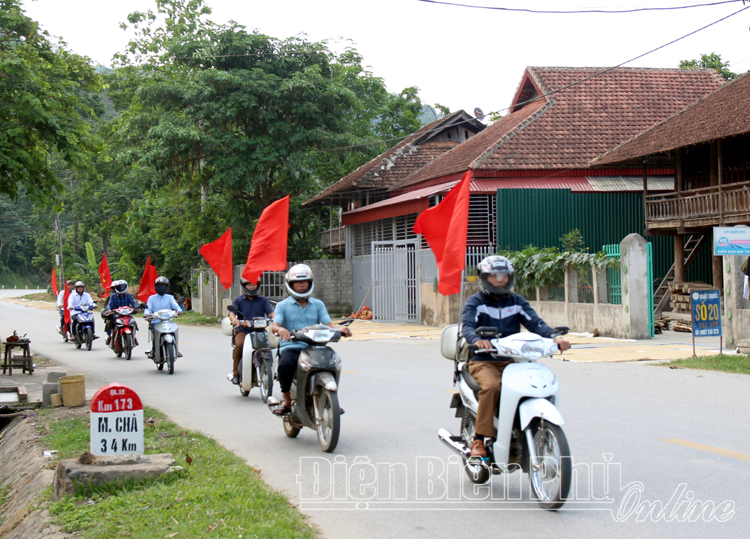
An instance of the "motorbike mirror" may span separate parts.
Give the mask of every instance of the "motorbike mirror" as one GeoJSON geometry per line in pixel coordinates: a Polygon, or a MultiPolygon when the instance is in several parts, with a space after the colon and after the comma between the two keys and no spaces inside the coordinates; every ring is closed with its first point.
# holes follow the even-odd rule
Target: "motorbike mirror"
{"type": "Polygon", "coordinates": [[[143,310],[143,309],[147,308],[147,305],[146,304],[141,302],[140,304],[139,302],[139,308],[143,310]]]}
{"type": "Polygon", "coordinates": [[[483,326],[476,329],[476,334],[483,338],[490,338],[496,336],[499,330],[495,327],[487,326],[483,326]]]}
{"type": "Polygon", "coordinates": [[[555,327],[553,333],[558,336],[566,335],[569,331],[569,327],[563,326],[558,326],[560,327],[555,327]]]}
{"type": "Polygon", "coordinates": [[[237,306],[236,306],[232,304],[227,306],[227,310],[231,312],[235,312],[235,314],[238,310],[237,306]]]}
{"type": "Polygon", "coordinates": [[[338,322],[337,325],[342,326],[348,326],[354,322],[354,319],[350,319],[340,322],[338,322]]]}

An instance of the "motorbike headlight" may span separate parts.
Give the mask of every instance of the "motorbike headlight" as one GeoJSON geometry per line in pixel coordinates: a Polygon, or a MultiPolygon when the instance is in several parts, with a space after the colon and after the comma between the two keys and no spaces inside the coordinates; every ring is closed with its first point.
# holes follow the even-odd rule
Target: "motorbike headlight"
{"type": "Polygon", "coordinates": [[[328,342],[333,338],[335,334],[335,330],[328,328],[324,329],[320,329],[310,330],[304,332],[305,337],[309,339],[314,342],[328,342]]]}
{"type": "Polygon", "coordinates": [[[524,344],[521,348],[521,354],[527,359],[534,360],[543,357],[544,353],[544,349],[543,345],[541,341],[532,341],[524,344]]]}
{"type": "Polygon", "coordinates": [[[253,323],[253,327],[256,328],[264,328],[268,325],[267,324],[266,320],[254,320],[253,323]]]}

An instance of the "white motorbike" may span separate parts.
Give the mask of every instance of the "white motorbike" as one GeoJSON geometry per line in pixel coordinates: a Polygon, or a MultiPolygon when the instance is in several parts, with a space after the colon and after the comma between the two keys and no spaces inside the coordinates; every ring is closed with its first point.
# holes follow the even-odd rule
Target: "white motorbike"
{"type": "Polygon", "coordinates": [[[175,360],[178,356],[178,325],[172,320],[182,313],[168,309],[164,309],[143,317],[152,322],[152,328],[153,332],[152,337],[155,341],[153,358],[158,370],[162,371],[166,363],[170,375],[174,373],[174,366],[175,360]]]}
{"type": "MultiPolygon", "coordinates": [[[[272,351],[273,346],[269,343],[269,336],[267,329],[272,323],[271,319],[263,317],[257,317],[250,320],[244,320],[244,314],[234,305],[229,305],[227,309],[240,319],[240,327],[250,328],[250,332],[246,335],[242,351],[242,358],[239,363],[240,393],[243,397],[247,397],[253,387],[260,387],[260,395],[264,403],[267,402],[273,391],[274,369],[274,361],[272,351]]],[[[225,317],[222,321],[222,330],[225,335],[232,337],[232,348],[235,348],[235,336],[239,329],[234,327],[229,318],[225,317]]],[[[231,373],[226,377],[230,380],[234,377],[231,373]]]]}
{"type": "Polygon", "coordinates": [[[471,459],[469,449],[474,436],[480,386],[469,372],[467,361],[471,347],[460,337],[457,324],[444,328],[441,340],[441,352],[444,357],[455,361],[454,383],[458,384],[459,392],[453,395],[450,407],[456,409],[455,417],[461,417],[460,435],[454,435],[444,429],[438,430],[439,439],[463,458],[467,474],[473,483],[486,483],[492,474],[515,471],[519,467],[530,476],[531,491],[542,508],[554,511],[564,504],[570,490],[572,467],[570,451],[562,426],[565,422],[557,407],[559,400],[559,383],[553,372],[537,360],[554,355],[558,349],[554,337],[567,333],[567,328],[556,328],[553,338],[547,339],[532,333],[519,333],[502,338],[495,338],[497,331],[495,327],[479,327],[476,332],[481,338],[490,340],[494,348],[487,353],[500,360],[513,359],[503,372],[499,404],[496,414],[497,435],[494,443],[486,445],[487,459],[471,459]]]}

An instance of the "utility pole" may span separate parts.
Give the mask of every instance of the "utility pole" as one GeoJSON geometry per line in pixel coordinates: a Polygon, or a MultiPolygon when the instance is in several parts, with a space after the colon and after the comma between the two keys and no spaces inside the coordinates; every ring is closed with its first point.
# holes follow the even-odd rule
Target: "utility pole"
{"type": "Polygon", "coordinates": [[[60,274],[62,285],[63,290],[67,289],[66,281],[64,273],[64,266],[62,246],[61,230],[60,217],[59,211],[56,216],[55,223],[55,227],[57,231],[58,238],[59,260],[60,274]]]}

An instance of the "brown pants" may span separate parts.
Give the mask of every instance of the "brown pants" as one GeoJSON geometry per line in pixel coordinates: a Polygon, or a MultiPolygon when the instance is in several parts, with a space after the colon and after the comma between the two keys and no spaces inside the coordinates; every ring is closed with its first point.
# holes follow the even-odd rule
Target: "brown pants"
{"type": "Polygon", "coordinates": [[[235,335],[235,347],[233,351],[233,374],[238,374],[239,361],[242,359],[242,354],[244,342],[247,334],[239,330],[235,335]]]}
{"type": "Polygon", "coordinates": [[[512,362],[510,361],[471,361],[469,364],[469,372],[482,388],[479,392],[478,406],[475,430],[476,434],[488,437],[495,438],[494,413],[497,405],[501,389],[502,373],[505,368],[512,362]]]}

